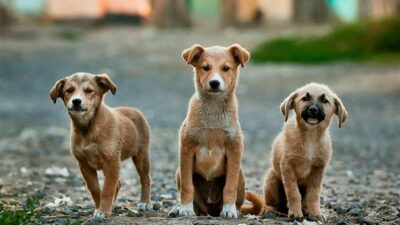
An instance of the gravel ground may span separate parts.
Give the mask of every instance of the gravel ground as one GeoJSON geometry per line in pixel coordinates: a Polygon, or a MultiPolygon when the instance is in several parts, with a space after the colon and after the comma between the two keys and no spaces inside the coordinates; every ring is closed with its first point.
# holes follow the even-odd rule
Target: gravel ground
{"type": "MultiPolygon", "coordinates": [[[[269,215],[262,217],[248,216],[233,220],[206,217],[194,218],[168,218],[167,213],[177,202],[177,193],[174,182],[174,172],[178,164],[177,132],[186,112],[188,100],[193,92],[192,71],[180,58],[180,52],[194,43],[226,45],[237,42],[250,49],[263,38],[291,34],[301,35],[323,33],[328,29],[303,27],[281,30],[274,28],[259,30],[239,30],[229,29],[222,32],[215,29],[205,31],[197,30],[167,30],[159,31],[147,28],[107,27],[86,29],[45,27],[17,27],[0,37],[0,203],[9,208],[17,207],[29,197],[40,200],[40,218],[36,219],[37,223],[65,224],[75,221],[86,221],[93,212],[93,204],[69,150],[69,120],[62,103],[53,105],[48,95],[49,90],[58,78],[79,71],[96,73],[107,72],[119,87],[116,96],[107,96],[106,101],[111,106],[123,105],[134,106],[142,110],[148,119],[152,128],[151,152],[153,185],[152,190],[153,210],[145,214],[135,211],[140,189],[137,175],[131,162],[124,162],[122,170],[122,187],[113,217],[102,222],[106,224],[282,224],[292,223],[285,218],[269,215]],[[75,39],[65,34],[73,34],[75,39]]],[[[268,64],[252,64],[242,69],[238,93],[240,108],[240,119],[245,138],[245,154],[242,162],[248,189],[261,193],[264,173],[270,165],[270,144],[283,125],[283,118],[278,108],[279,104],[293,89],[312,81],[324,83],[330,86],[342,99],[349,113],[349,119],[342,129],[337,128],[336,119],[331,129],[334,149],[332,161],[325,177],[321,200],[321,206],[329,224],[400,224],[400,63],[364,63],[340,62],[320,65],[268,64]]],[[[89,220],[87,224],[96,224],[101,222],[89,220]]]]}

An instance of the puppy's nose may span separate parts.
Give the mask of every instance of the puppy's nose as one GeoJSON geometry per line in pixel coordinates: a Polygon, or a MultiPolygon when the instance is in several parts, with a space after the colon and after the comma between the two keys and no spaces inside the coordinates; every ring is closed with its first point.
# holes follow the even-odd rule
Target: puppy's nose
{"type": "Polygon", "coordinates": [[[211,80],[209,83],[211,88],[215,89],[219,87],[220,86],[220,82],[217,80],[211,80]]]}
{"type": "Polygon", "coordinates": [[[313,116],[317,115],[319,110],[318,109],[316,106],[310,106],[308,109],[308,113],[313,116]]]}
{"type": "Polygon", "coordinates": [[[73,99],[72,102],[74,107],[80,106],[82,102],[82,100],[80,99],[73,99]]]}

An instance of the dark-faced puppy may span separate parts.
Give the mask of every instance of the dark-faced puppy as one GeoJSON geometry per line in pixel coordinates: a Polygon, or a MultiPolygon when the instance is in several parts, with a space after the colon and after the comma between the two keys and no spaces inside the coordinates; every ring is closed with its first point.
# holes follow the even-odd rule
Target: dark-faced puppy
{"type": "Polygon", "coordinates": [[[188,114],[180,129],[180,163],[176,176],[177,183],[180,194],[181,202],[178,213],[182,216],[203,215],[220,215],[224,217],[238,217],[237,211],[244,201],[244,178],[241,169],[241,158],[243,150],[243,139],[238,117],[238,106],[235,92],[238,81],[239,67],[245,65],[249,59],[249,53],[239,45],[235,44],[229,47],[223,47],[217,46],[205,48],[200,45],[194,45],[190,48],[183,51],[182,55],[184,60],[194,68],[195,93],[190,100],[188,114]]]}
{"type": "Polygon", "coordinates": [[[85,73],[75,73],[56,82],[50,92],[51,99],[56,103],[57,97],[62,99],[71,119],[71,152],[79,164],[79,168],[96,205],[95,217],[101,217],[110,216],[121,185],[119,178],[119,173],[122,160],[130,158],[133,160],[140,178],[141,186],[141,199],[138,205],[140,210],[147,210],[150,199],[150,192],[151,180],[150,175],[149,142],[150,137],[148,124],[142,113],[136,109],[127,107],[112,108],[106,105],[103,101],[104,94],[110,90],[113,95],[118,88],[106,74],[96,75],[85,73]],[[98,181],[97,170],[102,170],[105,177],[104,187],[101,189],[98,181]]]}
{"type": "Polygon", "coordinates": [[[347,112],[339,97],[326,86],[314,83],[311,83],[298,89],[289,95],[282,103],[280,108],[287,122],[284,126],[282,131],[276,138],[272,146],[272,167],[267,171],[265,180],[264,189],[265,201],[257,200],[253,192],[252,197],[258,205],[262,203],[265,206],[257,206],[257,210],[250,213],[258,214],[267,211],[278,211],[283,213],[287,213],[289,217],[300,218],[307,214],[310,219],[323,220],[323,216],[320,210],[320,194],[325,170],[329,163],[332,154],[331,139],[329,133],[329,127],[334,115],[338,115],[339,125],[340,128],[347,118],[347,112]],[[290,110],[294,110],[295,115],[288,120],[290,110]]]}

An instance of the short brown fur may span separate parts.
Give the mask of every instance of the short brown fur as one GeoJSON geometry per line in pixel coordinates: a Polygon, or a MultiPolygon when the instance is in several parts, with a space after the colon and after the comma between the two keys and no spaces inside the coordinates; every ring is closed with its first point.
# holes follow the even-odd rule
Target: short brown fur
{"type": "Polygon", "coordinates": [[[188,113],[180,129],[180,161],[176,176],[177,184],[180,194],[181,206],[193,204],[195,206],[184,211],[181,207],[179,214],[184,215],[219,215],[229,217],[237,217],[236,211],[225,212],[223,208],[227,204],[239,209],[244,200],[244,189],[245,183],[240,163],[243,150],[243,138],[238,118],[238,105],[235,93],[239,72],[239,65],[243,66],[249,61],[249,53],[241,46],[236,44],[226,48],[217,46],[205,48],[197,44],[183,51],[182,56],[187,63],[193,66],[195,74],[194,79],[196,93],[190,98],[188,113]],[[219,76],[224,87],[223,91],[216,93],[211,93],[209,83],[213,76],[219,76]],[[216,197],[212,193],[218,193],[216,197]]]}
{"type": "Polygon", "coordinates": [[[289,217],[300,218],[307,214],[309,218],[322,221],[323,216],[320,210],[320,194],[325,170],[329,163],[332,154],[331,139],[329,133],[329,128],[333,115],[337,115],[340,128],[347,118],[347,112],[339,97],[327,87],[322,84],[311,83],[290,94],[282,103],[280,107],[286,122],[288,119],[289,111],[293,109],[295,113],[295,117],[289,120],[284,126],[282,131],[275,140],[272,146],[272,166],[266,173],[264,188],[264,202],[253,195],[256,200],[252,200],[256,207],[248,213],[259,214],[269,211],[287,213],[289,217]],[[326,100],[323,104],[323,108],[325,115],[325,119],[316,124],[310,124],[301,117],[302,112],[312,101],[321,97],[323,94],[326,100]],[[309,94],[311,100],[304,101],[304,96],[309,94]]]}
{"type": "Polygon", "coordinates": [[[150,204],[150,188],[151,187],[149,150],[150,130],[147,121],[141,112],[134,108],[124,107],[111,108],[103,102],[103,95],[110,90],[114,95],[117,87],[106,74],[96,75],[85,73],[76,73],[65,78],[58,80],[50,92],[50,96],[55,103],[58,97],[63,100],[71,119],[72,124],[71,135],[71,151],[78,163],[81,173],[92,196],[95,203],[96,209],[95,216],[103,217],[111,215],[121,184],[119,174],[122,161],[129,158],[133,160],[140,178],[141,186],[141,203],[146,204],[150,204]],[[74,109],[70,100],[78,96],[82,101],[82,107],[78,110],[74,109]],[[105,176],[104,187],[101,189],[98,181],[97,170],[102,170],[105,176]]]}

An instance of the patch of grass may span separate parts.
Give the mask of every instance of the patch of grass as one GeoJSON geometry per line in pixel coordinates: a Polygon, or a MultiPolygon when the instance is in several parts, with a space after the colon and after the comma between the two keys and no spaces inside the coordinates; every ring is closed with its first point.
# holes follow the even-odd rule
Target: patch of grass
{"type": "Polygon", "coordinates": [[[335,29],[328,34],[320,37],[298,38],[294,37],[280,38],[269,41],[265,41],[258,45],[252,53],[252,59],[256,62],[288,62],[311,63],[318,63],[337,60],[387,60],[385,59],[393,60],[400,59],[400,17],[388,19],[382,21],[356,24],[339,27],[335,29]]]}
{"type": "Polygon", "coordinates": [[[0,224],[15,225],[26,224],[30,224],[35,217],[36,217],[37,213],[35,210],[39,204],[38,201],[31,198],[28,198],[24,207],[20,209],[15,210],[11,210],[7,209],[4,205],[0,204],[0,224]]]}

